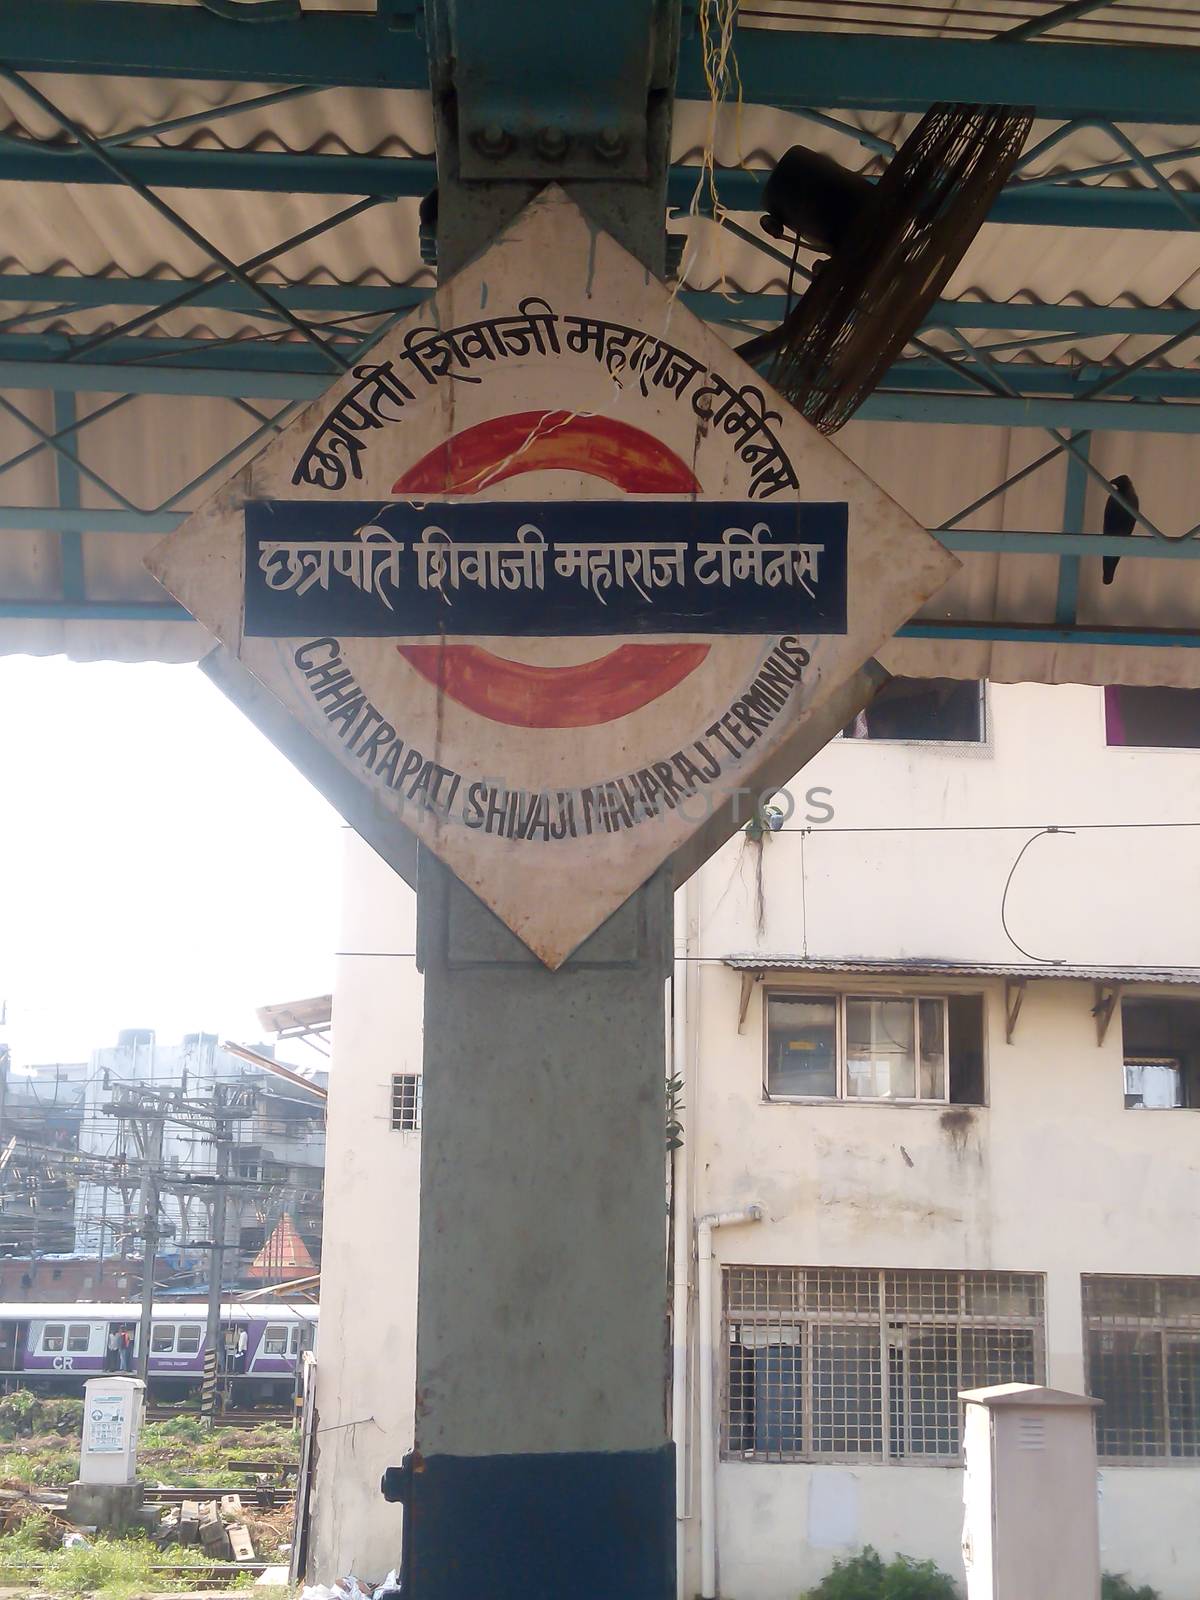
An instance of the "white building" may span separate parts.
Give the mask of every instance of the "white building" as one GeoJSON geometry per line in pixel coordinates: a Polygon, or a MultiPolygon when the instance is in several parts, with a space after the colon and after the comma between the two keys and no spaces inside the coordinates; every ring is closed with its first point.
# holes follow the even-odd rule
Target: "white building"
{"type": "MultiPolygon", "coordinates": [[[[897,684],[850,738],[837,739],[798,778],[781,832],[734,838],[677,897],[675,1070],[683,1074],[684,1143],[673,1172],[686,1306],[686,1396],[675,1431],[686,1460],[681,1594],[698,1593],[706,1543],[722,1597],[788,1600],[861,1545],[933,1559],[962,1576],[958,1389],[1016,1377],[1098,1394],[1103,1563],[1175,1600],[1192,1600],[1200,1583],[1200,1528],[1190,1510],[1200,1483],[1200,1139],[1187,1111],[1200,1107],[1200,691],[897,684]],[[699,1327],[698,1219],[754,1206],[761,1218],[712,1229],[711,1322],[699,1327]]],[[[378,1474],[411,1444],[421,1009],[410,891],[352,837],[336,1005],[339,1066],[331,1102],[319,1394],[322,1434],[313,1547],[317,1577],[352,1569],[375,1579],[398,1559],[400,1513],[378,1497],[378,1474]]]]}

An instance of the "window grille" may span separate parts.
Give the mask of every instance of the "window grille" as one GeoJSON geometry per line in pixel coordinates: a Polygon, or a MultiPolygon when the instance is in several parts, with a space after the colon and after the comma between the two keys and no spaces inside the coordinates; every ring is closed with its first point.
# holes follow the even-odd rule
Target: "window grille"
{"type": "Polygon", "coordinates": [[[1044,1381],[1043,1277],[1039,1274],[915,1270],[731,1266],[724,1269],[722,1452],[725,1459],[942,1462],[958,1460],[961,1448],[960,1390],[1011,1381],[1044,1381]]]}
{"type": "Polygon", "coordinates": [[[1096,1418],[1098,1455],[1130,1464],[1200,1462],[1200,1277],[1149,1278],[1084,1275],[1082,1284],[1088,1394],[1105,1401],[1096,1418]]]}
{"type": "Polygon", "coordinates": [[[421,1124],[422,1096],[422,1079],[420,1074],[397,1074],[392,1076],[391,1125],[394,1131],[419,1131],[421,1124]]]}

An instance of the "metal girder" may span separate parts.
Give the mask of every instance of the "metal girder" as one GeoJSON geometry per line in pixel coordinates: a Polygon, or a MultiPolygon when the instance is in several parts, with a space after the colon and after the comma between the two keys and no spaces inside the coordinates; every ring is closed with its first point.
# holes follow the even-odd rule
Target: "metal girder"
{"type": "MultiPolygon", "coordinates": [[[[1030,226],[1183,231],[1189,226],[1189,216],[1200,227],[1200,195],[1187,191],[1175,191],[1172,197],[1156,188],[1093,184],[1048,183],[1028,181],[1011,184],[999,193],[988,215],[988,222],[1030,226]]],[[[760,198],[767,171],[719,168],[714,177],[716,192],[722,207],[733,212],[753,212],[761,209],[760,198]]],[[[693,168],[673,167],[668,184],[668,197],[683,209],[690,203],[698,181],[693,168]]],[[[1194,114],[1200,119],[1200,100],[1194,114]]]]}
{"type": "MultiPolygon", "coordinates": [[[[436,166],[431,158],[332,155],[267,151],[151,148],[131,145],[120,148],[120,168],[143,185],[162,188],[400,198],[425,196],[436,184],[436,166]]],[[[1183,231],[1190,217],[1200,227],[1200,194],[1177,190],[1173,198],[1157,188],[1091,184],[1048,184],[1028,182],[1010,186],[999,194],[989,215],[990,222],[1029,226],[1183,231]]],[[[0,144],[0,181],[113,185],[122,180],[89,150],[10,139],[0,144]]],[[[716,172],[716,191],[725,210],[750,213],[758,211],[767,171],[727,168],[716,172]]],[[[689,208],[702,174],[698,167],[677,165],[668,174],[667,197],[672,208],[689,208]]]]}
{"type": "Polygon", "coordinates": [[[1080,427],[1093,431],[1153,432],[1170,434],[1200,432],[1200,406],[1167,402],[1154,404],[1079,401],[1064,399],[1011,398],[977,393],[958,395],[895,393],[882,389],[867,399],[855,414],[861,420],[1003,427],[1080,427]]]}
{"type": "MultiPolygon", "coordinates": [[[[1188,538],[1166,539],[1142,538],[1131,540],[1080,533],[1071,535],[1048,532],[991,530],[982,531],[942,530],[936,535],[946,547],[960,554],[996,553],[1030,555],[1075,560],[1113,555],[1132,561],[1141,559],[1200,560],[1200,539],[1188,538]]],[[[186,520],[187,513],[170,511],[130,512],[113,510],[73,512],[69,509],[0,505],[0,536],[4,530],[81,531],[155,535],[172,532],[186,520]]],[[[1073,619],[1062,619],[1061,626],[1069,626],[1073,619]]]]}
{"type": "Polygon", "coordinates": [[[0,0],[0,57],[17,70],[247,82],[337,85],[428,90],[428,65],[424,43],[413,30],[387,26],[387,20],[374,13],[340,13],[306,10],[293,21],[282,20],[259,26],[240,25],[218,17],[199,5],[146,4],[123,0],[0,0]]]}
{"type": "MultiPolygon", "coordinates": [[[[68,601],[83,601],[85,592],[85,583],[82,538],[83,518],[77,514],[74,521],[61,529],[59,536],[60,568],[60,584],[64,599],[68,601]]],[[[64,455],[55,453],[55,464],[57,495],[60,508],[68,512],[80,507],[80,473],[78,467],[64,455]]],[[[56,433],[75,428],[77,421],[75,394],[56,391],[54,395],[53,422],[56,433]]]]}
{"type": "MultiPolygon", "coordinates": [[[[190,305],[258,314],[262,304],[237,283],[223,280],[206,284],[200,279],[0,273],[0,301],[38,303],[76,307],[119,306],[152,307],[162,305],[183,292],[195,292],[190,305]]],[[[294,311],[347,312],[369,315],[416,307],[432,295],[432,288],[407,285],[315,283],[287,284],[265,280],[273,295],[294,311]]],[[[1161,324],[1145,331],[1173,331],[1173,325],[1161,324]]],[[[1200,309],[1192,316],[1200,318],[1200,309]]]]}
{"type": "MultiPolygon", "coordinates": [[[[1066,464],[1066,480],[1063,515],[1063,537],[1071,539],[1083,533],[1088,476],[1085,462],[1090,453],[1090,435],[1084,435],[1077,443],[1078,453],[1069,455],[1066,464]]],[[[1076,621],[1080,571],[1080,553],[1063,553],[1059,563],[1055,621],[1061,624],[1072,624],[1076,621]]],[[[1178,547],[1153,539],[1147,542],[1172,553],[1178,547]]],[[[1181,544],[1181,550],[1191,547],[1188,541],[1181,544]]],[[[1106,552],[1119,555],[1119,551],[1106,552]]]]}
{"type": "MultiPolygon", "coordinates": [[[[1167,539],[1145,538],[1135,539],[1080,533],[1031,532],[997,530],[981,531],[947,530],[938,532],[937,537],[950,549],[958,553],[1012,553],[1072,559],[1077,567],[1079,559],[1107,556],[1132,559],[1200,560],[1200,539],[1184,538],[1167,539]]],[[[1071,625],[1074,615],[1055,619],[1063,625],[1071,625]]]]}
{"type": "MultiPolygon", "coordinates": [[[[911,623],[897,630],[897,637],[918,639],[1038,642],[1160,648],[1165,647],[1200,648],[1200,632],[1087,626],[1066,627],[950,621],[911,623]]],[[[0,620],[60,620],[168,622],[195,623],[185,608],[169,603],[106,602],[66,602],[52,599],[36,600],[0,601],[0,620]]]]}
{"type": "Polygon", "coordinates": [[[993,622],[952,621],[914,621],[897,630],[897,637],[927,640],[965,640],[996,643],[1000,642],[1074,644],[1147,648],[1200,648],[1200,631],[1145,628],[1090,626],[1066,626],[993,622]]]}
{"type": "MultiPolygon", "coordinates": [[[[1191,366],[1126,368],[1116,365],[1040,365],[1017,361],[991,364],[991,369],[1000,371],[1013,390],[1024,396],[1085,400],[1103,379],[1106,383],[1105,393],[1119,391],[1120,396],[1155,400],[1200,398],[1200,372],[1191,366]]],[[[886,381],[894,389],[975,393],[978,387],[971,377],[972,362],[951,359],[947,365],[923,356],[896,362],[886,381]]],[[[0,338],[0,354],[5,342],[0,338]]],[[[1192,317],[1193,326],[1200,318],[1192,317]]]]}
{"type": "MultiPolygon", "coordinates": [[[[1083,338],[1101,335],[1168,334],[1181,332],[1200,321],[1200,308],[1171,307],[1029,304],[1013,301],[963,301],[938,299],[925,318],[923,327],[992,330],[1017,330],[1034,334],[1058,332],[1083,338]]],[[[743,321],[771,324],[781,322],[787,311],[786,295],[766,293],[723,295],[714,290],[683,290],[680,297],[699,316],[714,322],[743,321]]],[[[0,274],[0,298],[8,278],[0,274]]],[[[47,288],[47,298],[53,298],[52,288],[47,288]]]]}
{"type": "MultiPolygon", "coordinates": [[[[1135,399],[1091,401],[1071,397],[1072,373],[1021,366],[1012,375],[1033,391],[1014,398],[984,393],[970,386],[960,373],[905,361],[892,371],[882,388],[865,402],[856,415],[865,420],[1015,427],[1067,427],[1124,432],[1200,433],[1200,373],[1184,369],[1140,372],[1128,381],[1135,399]]],[[[0,389],[45,389],[112,394],[202,395],[215,397],[296,400],[315,398],[328,387],[329,377],[304,347],[239,341],[234,348],[197,341],[172,353],[168,348],[151,364],[145,345],[187,345],[188,341],[134,340],[129,364],[83,360],[66,364],[56,352],[37,348],[41,340],[0,336],[0,389]]],[[[104,353],[119,357],[124,354],[120,341],[104,353]]]]}
{"type": "MultiPolygon", "coordinates": [[[[923,327],[1019,331],[1037,334],[1059,333],[1084,338],[1107,335],[1175,334],[1200,323],[1200,307],[1151,307],[1120,305],[1028,304],[1016,301],[970,301],[938,300],[928,313],[923,327]]],[[[253,316],[263,311],[260,302],[239,285],[228,281],[206,284],[197,279],[69,276],[60,274],[0,273],[0,301],[57,307],[160,306],[186,291],[193,306],[237,311],[253,316]]],[[[376,315],[414,308],[431,296],[432,288],[410,285],[308,283],[291,285],[271,282],[272,294],[294,311],[376,315]]],[[[761,293],[723,295],[716,290],[683,289],[679,298],[700,317],[714,322],[780,322],[788,304],[783,294],[761,293]]],[[[31,320],[49,312],[28,311],[31,320]]]]}
{"type": "MultiPolygon", "coordinates": [[[[1123,122],[1194,123],[1200,103],[1200,50],[965,40],[740,28],[735,39],[745,102],[791,109],[819,106],[920,112],[938,100],[1032,104],[1042,116],[1106,115],[1123,122]]],[[[276,83],[427,89],[427,64],[423,40],[378,14],[304,11],[296,20],[249,28],[217,18],[202,7],[132,3],[120,0],[0,0],[0,57],[19,70],[276,83]]],[[[680,46],[678,97],[708,100],[699,40],[691,37],[680,46]]]]}

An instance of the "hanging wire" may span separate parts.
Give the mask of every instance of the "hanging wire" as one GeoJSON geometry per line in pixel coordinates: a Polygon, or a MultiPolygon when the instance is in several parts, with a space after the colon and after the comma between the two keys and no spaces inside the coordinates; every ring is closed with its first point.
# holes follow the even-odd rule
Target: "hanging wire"
{"type": "Polygon", "coordinates": [[[1024,856],[1037,839],[1048,835],[1064,833],[1073,833],[1073,830],[1050,826],[1040,830],[1025,842],[1013,863],[1006,880],[1002,896],[1000,911],[1001,922],[1005,935],[1017,950],[1031,961],[1048,965],[1064,965],[1063,958],[1053,958],[1037,956],[1020,944],[1012,934],[1007,921],[1007,904],[1009,892],[1016,872],[1024,856]]]}

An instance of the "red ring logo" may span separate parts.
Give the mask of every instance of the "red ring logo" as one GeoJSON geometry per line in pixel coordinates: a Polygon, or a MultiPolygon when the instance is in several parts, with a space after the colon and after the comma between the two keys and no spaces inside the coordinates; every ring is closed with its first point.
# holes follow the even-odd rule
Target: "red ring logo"
{"type": "MultiPolygon", "coordinates": [[[[685,679],[709,655],[708,645],[624,643],[592,661],[573,666],[541,667],[505,658],[473,644],[398,645],[399,653],[431,684],[477,715],[510,726],[551,729],[599,726],[643,708],[685,679]]],[[[558,469],[596,476],[631,494],[697,494],[700,483],[679,456],[641,429],[611,419],[559,411],[533,411],[500,417],[464,430],[429,452],[394,483],[392,493],[412,497],[433,493],[472,494],[525,472],[558,469]]]]}

